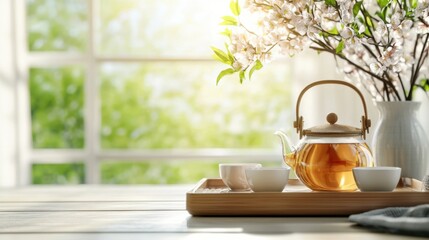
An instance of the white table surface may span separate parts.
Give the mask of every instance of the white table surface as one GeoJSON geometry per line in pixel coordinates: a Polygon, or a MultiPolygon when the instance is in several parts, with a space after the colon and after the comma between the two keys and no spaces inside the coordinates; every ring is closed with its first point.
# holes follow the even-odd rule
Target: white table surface
{"type": "Polygon", "coordinates": [[[359,227],[348,221],[347,217],[193,217],[185,210],[186,192],[191,189],[191,185],[152,186],[148,185],[124,186],[99,186],[84,185],[80,186],[34,186],[22,188],[6,188],[0,189],[0,239],[148,239],[284,239],[343,239],[350,240],[357,239],[361,240],[384,239],[420,239],[415,237],[376,232],[359,227]]]}

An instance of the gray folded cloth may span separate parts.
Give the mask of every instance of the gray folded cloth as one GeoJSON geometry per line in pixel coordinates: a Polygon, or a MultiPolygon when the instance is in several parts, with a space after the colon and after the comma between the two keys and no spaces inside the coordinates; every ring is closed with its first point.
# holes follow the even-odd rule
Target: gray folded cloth
{"type": "Polygon", "coordinates": [[[393,207],[381,209],[374,210],[367,212],[359,214],[349,215],[349,221],[357,223],[363,226],[384,230],[395,233],[409,234],[423,236],[429,236],[429,204],[426,204],[413,207],[393,207]]]}

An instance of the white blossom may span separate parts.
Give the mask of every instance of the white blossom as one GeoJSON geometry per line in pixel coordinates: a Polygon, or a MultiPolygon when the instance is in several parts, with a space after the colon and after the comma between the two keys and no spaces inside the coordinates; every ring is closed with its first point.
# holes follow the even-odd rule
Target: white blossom
{"type": "MultiPolygon", "coordinates": [[[[236,70],[245,70],[254,64],[256,60],[266,63],[277,54],[292,56],[311,46],[319,50],[339,55],[345,59],[342,70],[349,79],[353,79],[371,93],[376,98],[382,98],[384,94],[392,94],[404,85],[400,81],[410,81],[409,77],[416,73],[420,76],[429,76],[427,64],[420,64],[419,72],[411,74],[411,71],[416,71],[417,59],[423,51],[429,51],[429,42],[423,50],[424,40],[429,32],[429,0],[417,0],[417,5],[414,12],[406,9],[397,1],[393,1],[386,7],[384,17],[380,15],[382,10],[376,0],[363,0],[361,8],[368,12],[371,17],[362,18],[362,13],[354,11],[358,0],[336,0],[335,6],[329,6],[325,0],[244,0],[242,12],[238,19],[239,23],[232,31],[228,49],[234,57],[234,62],[230,65],[236,70]],[[388,78],[397,89],[385,90],[385,84],[380,79],[388,78]],[[252,17],[254,21],[247,21],[246,14],[252,17]]],[[[397,92],[411,92],[413,85],[408,88],[397,92]]],[[[396,100],[404,97],[395,95],[396,100]]]]}
{"type": "Polygon", "coordinates": [[[354,35],[353,30],[351,28],[347,27],[346,27],[342,30],[341,30],[340,34],[342,38],[347,39],[349,39],[353,37],[354,35]]]}
{"type": "Polygon", "coordinates": [[[420,21],[416,23],[417,27],[416,30],[417,28],[417,33],[421,34],[425,34],[429,33],[429,16],[424,18],[423,17],[423,21],[420,21]]]}

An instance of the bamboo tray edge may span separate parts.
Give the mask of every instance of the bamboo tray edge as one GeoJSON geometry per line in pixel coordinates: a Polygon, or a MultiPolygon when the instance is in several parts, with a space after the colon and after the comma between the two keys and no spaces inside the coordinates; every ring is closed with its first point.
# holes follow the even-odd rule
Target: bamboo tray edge
{"type": "Polygon", "coordinates": [[[367,211],[380,208],[391,207],[401,207],[412,206],[429,203],[429,192],[421,192],[421,182],[414,179],[407,179],[392,192],[324,192],[312,191],[308,189],[295,179],[291,179],[283,192],[279,193],[276,192],[256,193],[250,191],[244,192],[232,192],[227,189],[221,179],[208,179],[204,178],[198,182],[196,186],[186,194],[186,209],[191,215],[198,216],[343,216],[367,211]]]}

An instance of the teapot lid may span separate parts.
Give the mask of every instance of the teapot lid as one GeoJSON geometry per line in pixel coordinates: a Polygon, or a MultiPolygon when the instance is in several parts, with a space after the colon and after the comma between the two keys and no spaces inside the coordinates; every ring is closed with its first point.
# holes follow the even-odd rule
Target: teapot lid
{"type": "Polygon", "coordinates": [[[327,122],[329,123],[303,130],[303,135],[311,136],[330,137],[342,137],[357,136],[361,136],[363,131],[359,128],[354,127],[345,125],[337,124],[336,123],[338,119],[337,115],[334,113],[329,113],[326,118],[327,122]]]}

